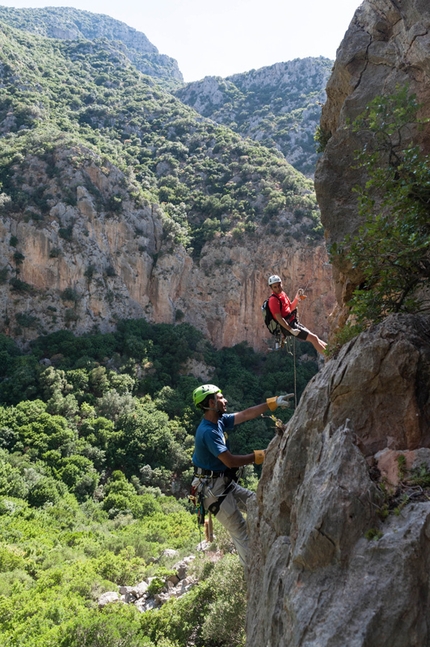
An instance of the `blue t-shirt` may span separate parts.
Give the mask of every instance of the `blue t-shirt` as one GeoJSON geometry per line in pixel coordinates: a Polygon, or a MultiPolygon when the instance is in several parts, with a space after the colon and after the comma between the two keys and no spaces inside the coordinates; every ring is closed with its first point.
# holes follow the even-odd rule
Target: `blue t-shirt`
{"type": "Polygon", "coordinates": [[[234,428],[234,418],[235,414],[223,414],[216,424],[203,418],[197,429],[195,439],[195,447],[192,459],[194,465],[203,469],[221,472],[225,471],[226,467],[223,462],[216,457],[230,448],[225,432],[234,428]]]}

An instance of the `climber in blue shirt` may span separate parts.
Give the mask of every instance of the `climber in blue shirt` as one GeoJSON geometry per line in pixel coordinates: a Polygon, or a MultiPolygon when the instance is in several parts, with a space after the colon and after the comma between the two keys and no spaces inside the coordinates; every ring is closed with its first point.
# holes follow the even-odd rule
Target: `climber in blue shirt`
{"type": "Polygon", "coordinates": [[[196,388],[193,393],[194,404],[205,412],[196,432],[195,447],[192,460],[196,470],[192,486],[196,492],[202,495],[205,509],[210,511],[230,533],[242,563],[245,564],[248,550],[248,536],[245,519],[242,514],[246,509],[247,500],[255,494],[237,484],[236,469],[252,463],[262,464],[265,457],[265,450],[257,450],[245,455],[233,455],[230,451],[227,431],[231,430],[234,426],[255,418],[269,410],[273,411],[279,406],[288,407],[293,394],[269,398],[263,403],[234,414],[226,413],[227,400],[216,385],[206,384],[196,388]]]}

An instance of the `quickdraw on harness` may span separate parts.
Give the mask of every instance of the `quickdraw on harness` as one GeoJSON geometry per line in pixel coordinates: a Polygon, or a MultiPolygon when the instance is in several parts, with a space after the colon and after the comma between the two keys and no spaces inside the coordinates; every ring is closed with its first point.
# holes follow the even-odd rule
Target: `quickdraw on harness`
{"type": "Polygon", "coordinates": [[[202,540],[202,527],[204,528],[205,538],[206,542],[210,543],[214,540],[213,531],[213,527],[211,515],[211,509],[208,510],[208,519],[205,519],[206,512],[204,505],[204,480],[199,478],[199,482],[197,486],[192,486],[189,498],[194,505],[194,510],[197,515],[197,523],[199,530],[200,544],[202,540]]]}
{"type": "MultiPolygon", "coordinates": [[[[199,479],[197,484],[191,486],[189,499],[194,506],[194,511],[197,515],[197,521],[200,533],[203,526],[204,528],[206,541],[210,542],[213,541],[213,532],[211,515],[217,515],[223,502],[228,495],[233,486],[233,483],[238,481],[242,472],[242,468],[237,469],[233,468],[226,469],[224,473],[214,473],[216,472],[203,473],[206,471],[198,469],[194,477],[199,479]],[[206,512],[204,504],[205,495],[204,489],[210,479],[221,477],[226,477],[228,481],[224,490],[220,495],[216,496],[216,501],[209,505],[207,510],[209,519],[205,519],[206,512]]],[[[214,496],[211,491],[208,491],[214,496]]]]}
{"type": "Polygon", "coordinates": [[[203,492],[202,482],[200,482],[198,486],[192,486],[190,492],[189,499],[194,506],[193,512],[197,514],[197,520],[199,526],[204,525],[205,519],[204,497],[203,492]]]}

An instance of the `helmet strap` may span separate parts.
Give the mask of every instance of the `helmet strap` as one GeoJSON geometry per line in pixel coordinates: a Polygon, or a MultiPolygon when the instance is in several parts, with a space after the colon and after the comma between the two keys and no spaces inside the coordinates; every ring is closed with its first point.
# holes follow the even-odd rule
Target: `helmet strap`
{"type": "Polygon", "coordinates": [[[220,413],[218,407],[218,402],[215,396],[215,407],[202,407],[203,410],[208,411],[213,411],[217,413],[220,413]]]}

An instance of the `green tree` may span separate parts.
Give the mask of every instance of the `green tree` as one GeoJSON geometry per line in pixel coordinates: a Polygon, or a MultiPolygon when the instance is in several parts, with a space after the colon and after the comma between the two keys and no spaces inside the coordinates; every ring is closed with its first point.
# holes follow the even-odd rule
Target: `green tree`
{"type": "Polygon", "coordinates": [[[38,507],[42,506],[47,503],[51,503],[52,504],[58,502],[61,496],[65,494],[67,488],[51,477],[42,477],[30,490],[28,494],[28,501],[31,506],[38,507]]]}
{"type": "Polygon", "coordinates": [[[142,518],[156,513],[161,511],[161,507],[155,498],[150,495],[138,495],[134,488],[121,471],[117,470],[113,472],[111,479],[106,486],[105,491],[106,496],[103,501],[103,509],[107,511],[111,517],[120,513],[129,512],[136,518],[142,518]]]}
{"type": "Polygon", "coordinates": [[[420,107],[415,96],[408,93],[408,88],[404,86],[391,95],[376,97],[352,126],[366,140],[363,150],[357,153],[357,165],[366,172],[367,180],[364,187],[357,187],[359,210],[363,223],[356,234],[345,241],[345,245],[332,247],[331,255],[344,254],[352,266],[362,277],[362,281],[355,291],[349,303],[352,313],[361,325],[377,322],[392,312],[417,312],[429,305],[422,295],[430,280],[430,156],[423,153],[413,141],[415,132],[424,126],[427,121],[417,119],[417,113],[420,107]]]}
{"type": "Polygon", "coordinates": [[[25,480],[18,469],[9,463],[8,458],[8,453],[4,451],[0,450],[0,495],[6,495],[21,498],[25,498],[28,492],[28,488],[25,480]]]}

